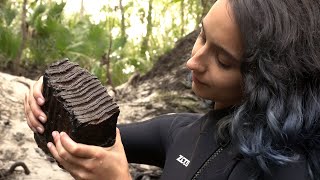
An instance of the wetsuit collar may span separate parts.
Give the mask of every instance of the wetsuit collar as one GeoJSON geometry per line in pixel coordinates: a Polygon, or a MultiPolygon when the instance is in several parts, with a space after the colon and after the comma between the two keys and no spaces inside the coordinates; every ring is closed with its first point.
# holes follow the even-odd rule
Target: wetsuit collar
{"type": "Polygon", "coordinates": [[[227,108],[215,110],[210,110],[208,113],[207,119],[201,124],[201,133],[206,133],[213,130],[214,128],[215,130],[217,126],[217,122],[222,118],[226,116],[231,114],[234,110],[236,108],[232,107],[227,108]]]}
{"type": "Polygon", "coordinates": [[[185,179],[191,179],[201,166],[203,162],[205,162],[212,153],[216,151],[219,147],[220,146],[216,141],[215,133],[217,128],[217,122],[222,118],[232,113],[234,109],[232,108],[227,108],[223,109],[217,110],[212,110],[210,111],[205,115],[201,125],[200,126],[200,132],[199,137],[197,141],[196,146],[191,159],[191,163],[189,168],[189,172],[187,174],[187,178],[185,179]]]}

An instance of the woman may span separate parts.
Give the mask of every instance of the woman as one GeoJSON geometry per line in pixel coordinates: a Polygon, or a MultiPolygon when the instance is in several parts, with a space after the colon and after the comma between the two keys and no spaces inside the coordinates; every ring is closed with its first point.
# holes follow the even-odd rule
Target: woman
{"type": "MultiPolygon", "coordinates": [[[[54,143],[48,143],[49,149],[58,162],[77,179],[129,179],[128,162],[144,163],[163,167],[162,179],[214,179],[218,180],[274,179],[300,180],[305,179],[320,179],[320,92],[320,1],[314,0],[217,0],[202,22],[202,30],[194,46],[191,57],[186,65],[192,72],[192,88],[196,95],[215,102],[212,110],[203,116],[195,114],[184,114],[164,115],[142,123],[119,126],[121,137],[118,129],[115,146],[104,148],[74,143],[65,133],[53,132],[54,143]]],[[[33,131],[42,133],[46,117],[39,107],[45,102],[41,93],[42,80],[40,79],[26,97],[25,110],[28,124],[33,131]]]]}

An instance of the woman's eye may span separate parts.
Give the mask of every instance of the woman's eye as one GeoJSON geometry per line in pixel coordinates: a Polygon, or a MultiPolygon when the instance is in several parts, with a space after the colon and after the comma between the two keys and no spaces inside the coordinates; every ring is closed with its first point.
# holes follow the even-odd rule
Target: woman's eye
{"type": "Polygon", "coordinates": [[[231,64],[227,63],[229,61],[225,59],[228,57],[224,57],[224,56],[220,54],[220,55],[217,56],[217,59],[218,65],[224,69],[229,69],[231,66],[231,64]]]}
{"type": "Polygon", "coordinates": [[[224,69],[228,69],[232,66],[231,65],[223,63],[222,61],[218,60],[217,59],[219,66],[220,66],[224,69]]]}

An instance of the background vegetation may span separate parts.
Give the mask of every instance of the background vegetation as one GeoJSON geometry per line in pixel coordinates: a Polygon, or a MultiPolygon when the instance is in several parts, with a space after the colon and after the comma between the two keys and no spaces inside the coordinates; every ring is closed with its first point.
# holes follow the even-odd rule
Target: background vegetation
{"type": "Polygon", "coordinates": [[[92,72],[105,84],[116,86],[125,82],[135,72],[145,73],[150,69],[160,55],[173,48],[175,42],[197,28],[204,14],[208,11],[210,0],[120,0],[115,4],[115,0],[101,7],[99,12],[104,18],[96,21],[94,17],[86,12],[84,0],[80,1],[81,7],[77,12],[67,16],[65,11],[66,1],[40,0],[0,0],[0,69],[14,74],[27,76],[44,70],[48,64],[63,58],[67,58],[78,63],[92,72]]]}

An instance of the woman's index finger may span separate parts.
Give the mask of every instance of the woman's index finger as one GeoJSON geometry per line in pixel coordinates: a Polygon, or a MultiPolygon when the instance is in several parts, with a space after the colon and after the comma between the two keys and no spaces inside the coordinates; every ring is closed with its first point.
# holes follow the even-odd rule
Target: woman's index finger
{"type": "Polygon", "coordinates": [[[60,134],[61,138],[61,143],[64,148],[71,154],[80,158],[95,158],[95,157],[97,150],[98,147],[95,146],[78,143],[77,143],[68,136],[65,132],[61,132],[60,134]]]}

